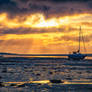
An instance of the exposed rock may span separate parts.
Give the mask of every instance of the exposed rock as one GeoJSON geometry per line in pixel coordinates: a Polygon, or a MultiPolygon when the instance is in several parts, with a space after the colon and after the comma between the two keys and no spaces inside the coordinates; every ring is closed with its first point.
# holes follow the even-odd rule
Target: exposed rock
{"type": "Polygon", "coordinates": [[[12,84],[9,86],[17,86],[17,84],[12,84]]]}
{"type": "Polygon", "coordinates": [[[52,83],[64,83],[64,81],[54,79],[49,81],[52,83]]]}
{"type": "Polygon", "coordinates": [[[18,85],[18,87],[25,87],[27,85],[24,84],[20,84],[22,85],[18,85]]]}
{"type": "Polygon", "coordinates": [[[0,87],[5,87],[4,83],[2,82],[0,82],[0,87]]]}

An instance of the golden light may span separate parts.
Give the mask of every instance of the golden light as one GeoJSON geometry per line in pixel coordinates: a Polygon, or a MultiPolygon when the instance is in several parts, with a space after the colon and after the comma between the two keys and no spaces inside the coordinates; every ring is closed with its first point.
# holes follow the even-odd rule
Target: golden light
{"type": "Polygon", "coordinates": [[[27,27],[40,28],[42,28],[47,27],[45,28],[49,27],[47,28],[54,27],[58,26],[57,19],[56,18],[48,19],[46,20],[44,15],[40,14],[34,14],[36,15],[28,16],[28,17],[26,21],[24,22],[24,26],[27,27]]]}
{"type": "MultiPolygon", "coordinates": [[[[89,14],[82,14],[70,16],[58,17],[59,18],[55,17],[47,19],[45,17],[43,14],[38,14],[40,13],[23,16],[21,17],[22,16],[17,16],[12,19],[8,18],[8,14],[6,13],[1,13],[0,16],[0,25],[4,27],[11,28],[17,28],[21,27],[26,28],[53,28],[51,27],[60,28],[62,26],[66,26],[73,25],[75,28],[76,25],[80,26],[78,24],[82,22],[90,22],[86,20],[88,19],[87,18],[92,16],[89,14]],[[22,21],[20,21],[20,18],[22,20],[22,21]],[[26,19],[24,20],[23,20],[22,19],[26,19]]],[[[91,26],[90,29],[92,28],[91,26]]]]}
{"type": "MultiPolygon", "coordinates": [[[[26,15],[22,16],[18,15],[13,18],[9,18],[7,13],[1,13],[0,16],[0,30],[2,35],[0,37],[1,42],[0,51],[11,51],[9,50],[16,52],[20,49],[21,52],[19,53],[24,53],[23,50],[25,51],[28,51],[26,50],[28,46],[26,43],[27,40],[29,44],[30,43],[29,49],[29,53],[37,53],[33,51],[38,51],[39,53],[41,48],[42,53],[45,51],[43,51],[46,47],[46,51],[52,50],[49,52],[56,53],[61,53],[62,49],[65,48],[64,51],[65,53],[65,49],[67,51],[65,47],[65,45],[68,45],[73,48],[73,46],[76,47],[78,46],[78,42],[73,39],[71,39],[73,36],[76,39],[79,30],[79,26],[82,25],[82,30],[84,33],[84,35],[90,37],[90,34],[92,34],[92,28],[91,23],[92,15],[90,14],[82,14],[69,16],[57,17],[53,16],[52,18],[48,18],[46,19],[44,15],[39,13],[26,15]],[[15,29],[16,32],[19,31],[20,31],[19,33],[15,34],[9,34],[8,32],[5,34],[3,34],[4,28],[8,30],[10,29],[15,29]],[[25,31],[28,31],[28,30],[25,29],[28,28],[29,30],[29,33],[25,34],[25,32],[23,35],[22,31],[23,27],[25,31]],[[21,32],[19,29],[16,31],[16,28],[19,28],[21,29],[21,32]],[[37,32],[35,33],[30,31],[33,30],[37,32]],[[21,43],[19,45],[18,41],[18,39],[21,43]],[[67,37],[70,37],[70,40],[66,40],[69,38],[67,37]],[[25,47],[24,47],[21,45],[25,44],[25,47]],[[66,36],[66,38],[63,38],[63,36],[66,36]],[[33,42],[29,41],[32,39],[33,42]],[[23,41],[24,39],[26,40],[25,42],[23,41]],[[40,32],[38,34],[37,30],[38,31],[40,32]],[[15,44],[15,45],[12,44],[16,43],[15,44]],[[23,47],[23,49],[21,48],[23,47]],[[72,29],[69,29],[70,28],[72,29]],[[43,31],[45,32],[42,32],[43,31]],[[22,41],[24,42],[21,42],[22,41]]],[[[87,43],[90,44],[91,44],[91,41],[87,43]]],[[[12,31],[14,30],[10,30],[12,31]]]]}

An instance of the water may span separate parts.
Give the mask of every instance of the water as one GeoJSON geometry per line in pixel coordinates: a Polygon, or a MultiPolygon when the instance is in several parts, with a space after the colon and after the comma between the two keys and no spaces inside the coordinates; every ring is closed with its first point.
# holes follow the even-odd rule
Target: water
{"type": "Polygon", "coordinates": [[[16,59],[16,63],[14,58],[14,60],[2,61],[0,61],[0,82],[9,83],[6,85],[3,86],[5,87],[0,87],[0,92],[92,92],[92,60],[76,61],[69,61],[65,59],[55,58],[35,58],[31,59],[19,59],[21,60],[16,59]],[[50,80],[53,79],[63,80],[67,83],[61,84],[63,83],[59,84],[43,83],[29,83],[27,82],[34,81],[50,80]],[[15,84],[16,84],[15,86],[11,86],[12,82],[13,83],[16,82],[15,84]],[[25,84],[25,86],[18,86],[22,84],[19,83],[25,84]]]}

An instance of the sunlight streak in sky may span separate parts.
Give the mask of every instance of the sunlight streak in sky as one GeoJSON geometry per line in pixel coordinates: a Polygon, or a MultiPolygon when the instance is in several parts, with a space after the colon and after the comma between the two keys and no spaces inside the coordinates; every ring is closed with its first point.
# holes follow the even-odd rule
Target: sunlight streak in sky
{"type": "Polygon", "coordinates": [[[89,49],[91,46],[91,39],[92,30],[91,32],[92,26],[92,21],[91,23],[92,17],[92,15],[90,14],[82,14],[67,16],[55,17],[55,16],[50,18],[46,18],[43,14],[38,13],[21,16],[16,16],[11,18],[7,13],[1,13],[0,16],[0,30],[1,34],[0,39],[1,42],[0,51],[8,51],[24,53],[61,53],[62,51],[62,47],[64,50],[64,52],[67,52],[67,49],[68,49],[72,47],[72,49],[76,49],[78,46],[78,34],[80,26],[82,25],[82,29],[84,34],[86,37],[86,44],[87,42],[89,49]],[[26,33],[26,31],[29,31],[29,33],[26,33]],[[16,31],[14,34],[13,31],[16,31]],[[35,31],[36,33],[32,32],[35,31]],[[19,29],[19,30],[16,29],[20,28],[19,29]],[[25,29],[24,30],[24,31],[21,30],[25,29]],[[3,32],[6,31],[5,33],[3,32]],[[20,33],[17,32],[19,31],[20,33]],[[24,43],[24,47],[23,45],[24,43]],[[66,50],[66,46],[67,48],[66,50]],[[30,29],[27,29],[28,28],[30,29]],[[14,30],[11,30],[12,29],[14,30]]]}

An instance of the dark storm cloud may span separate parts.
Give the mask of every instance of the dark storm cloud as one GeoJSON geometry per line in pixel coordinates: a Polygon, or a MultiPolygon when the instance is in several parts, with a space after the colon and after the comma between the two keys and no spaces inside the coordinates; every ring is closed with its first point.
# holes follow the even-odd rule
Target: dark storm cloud
{"type": "MultiPolygon", "coordinates": [[[[10,16],[11,19],[13,17],[11,16],[21,15],[23,16],[27,14],[41,12],[47,15],[45,16],[47,17],[51,17],[56,16],[54,17],[63,16],[76,14],[85,13],[90,13],[91,15],[92,11],[92,1],[90,0],[0,0],[0,12],[7,12],[10,16]]],[[[33,34],[38,33],[36,34],[44,33],[48,33],[60,31],[68,33],[69,31],[73,31],[74,29],[69,30],[68,32],[64,30],[66,29],[62,28],[59,30],[60,29],[55,29],[53,28],[48,30],[46,29],[39,29],[41,30],[37,29],[23,28],[18,28],[16,29],[0,29],[0,34],[3,34],[1,35],[6,34],[33,34]]],[[[19,22],[21,21],[20,19],[19,22]]],[[[85,26],[85,23],[84,24],[85,26]]]]}
{"type": "Polygon", "coordinates": [[[0,0],[0,12],[13,12],[17,10],[16,3],[10,0],[0,0]]]}
{"type": "Polygon", "coordinates": [[[92,1],[88,0],[39,0],[39,3],[38,0],[30,0],[32,1],[28,0],[28,1],[23,0],[23,1],[21,0],[17,1],[15,0],[18,8],[22,10],[22,12],[24,8],[24,11],[27,10],[25,11],[29,13],[30,10],[30,13],[41,12],[45,14],[47,16],[45,17],[50,17],[54,16],[58,17],[61,16],[70,15],[84,13],[92,13],[92,1]]]}
{"type": "Polygon", "coordinates": [[[49,16],[53,16],[51,15],[55,16],[70,15],[74,14],[78,13],[77,14],[86,12],[88,13],[92,13],[92,1],[90,0],[0,0],[0,11],[3,12],[7,12],[11,15],[12,13],[12,15],[23,14],[21,15],[32,13],[42,12],[42,13],[46,14],[47,18],[49,16]]]}

